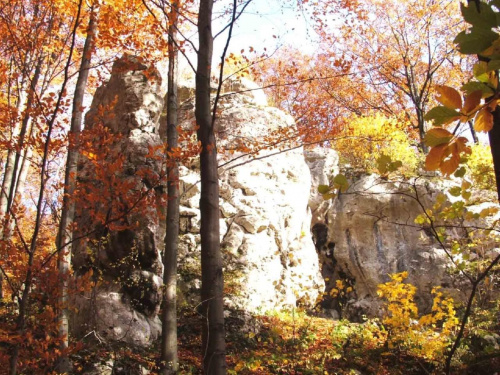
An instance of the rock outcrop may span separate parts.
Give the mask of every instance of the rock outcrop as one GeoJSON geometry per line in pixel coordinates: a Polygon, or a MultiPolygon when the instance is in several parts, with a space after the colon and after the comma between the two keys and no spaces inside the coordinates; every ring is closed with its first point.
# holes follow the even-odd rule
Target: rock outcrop
{"type": "MultiPolygon", "coordinates": [[[[304,159],[302,147],[281,153],[278,148],[263,150],[255,158],[235,149],[235,145],[257,144],[272,134],[277,134],[280,130],[289,131],[296,128],[293,119],[275,108],[265,106],[262,92],[251,85],[247,88],[244,81],[228,87],[233,90],[254,90],[243,94],[233,94],[226,92],[219,106],[220,112],[215,128],[217,134],[220,165],[224,165],[220,170],[221,247],[224,255],[227,290],[226,303],[235,309],[253,312],[292,307],[298,304],[312,306],[324,287],[319,271],[318,258],[309,232],[311,219],[307,209],[311,186],[311,174],[304,159]]],[[[199,223],[199,171],[182,167],[180,180],[183,193],[181,197],[181,254],[179,266],[183,277],[182,288],[186,298],[196,301],[199,297],[200,278],[198,261],[200,256],[199,223]]],[[[192,123],[192,103],[184,103],[185,112],[181,128],[188,129],[192,123]]]]}
{"type": "Polygon", "coordinates": [[[76,220],[77,228],[76,237],[85,236],[74,243],[73,251],[73,265],[76,275],[81,278],[91,270],[97,283],[95,288],[77,296],[76,305],[77,311],[73,316],[72,331],[78,338],[93,332],[104,341],[120,341],[139,346],[148,346],[156,339],[161,329],[158,313],[161,299],[162,272],[161,253],[163,246],[164,230],[161,226],[161,210],[162,188],[161,184],[162,164],[160,159],[151,157],[153,151],[162,145],[158,130],[158,122],[164,101],[160,95],[161,78],[158,72],[134,57],[124,56],[114,64],[110,81],[96,91],[91,108],[86,116],[84,138],[90,143],[96,136],[103,142],[102,149],[84,152],[80,158],[78,176],[81,199],[77,201],[79,215],[76,220]]]}
{"type": "MultiPolygon", "coordinates": [[[[234,311],[259,312],[301,305],[311,308],[319,303],[328,316],[360,319],[362,315],[373,316],[379,313],[376,298],[377,285],[388,280],[388,274],[407,270],[413,283],[419,288],[418,304],[425,309],[430,305],[429,289],[434,285],[451,286],[446,270],[446,258],[425,232],[411,226],[420,209],[414,200],[400,193],[408,187],[367,176],[353,180],[348,192],[331,201],[325,201],[316,193],[318,184],[327,184],[339,170],[338,157],[334,151],[327,149],[304,150],[286,143],[296,130],[293,119],[276,108],[267,107],[264,93],[248,82],[242,81],[228,85],[220,103],[215,129],[217,134],[220,166],[220,235],[224,261],[226,305],[234,311]],[[339,281],[345,290],[338,294],[339,281]]],[[[100,281],[96,289],[77,297],[78,312],[74,316],[73,331],[82,336],[93,330],[103,339],[148,347],[161,330],[157,315],[160,299],[163,242],[162,209],[165,204],[162,186],[162,159],[155,157],[155,150],[161,146],[159,120],[162,104],[159,73],[132,57],[124,57],[115,64],[110,81],[98,90],[86,119],[87,132],[106,129],[109,150],[102,164],[97,163],[93,154],[85,154],[79,169],[79,179],[83,197],[99,195],[99,200],[79,204],[78,234],[91,233],[75,244],[73,262],[76,275],[82,277],[92,269],[100,281]],[[108,175],[97,168],[101,164],[115,167],[108,175]]],[[[200,275],[199,199],[200,195],[198,163],[195,158],[186,161],[180,169],[180,198],[179,287],[180,301],[194,307],[199,303],[200,275]]],[[[187,89],[181,109],[184,149],[195,145],[194,132],[193,102],[187,89]]],[[[433,190],[422,185],[421,196],[432,197],[433,190]]]]}
{"type": "Polygon", "coordinates": [[[376,295],[378,285],[389,281],[389,274],[405,271],[409,274],[408,281],[417,287],[416,301],[421,311],[429,311],[432,306],[432,298],[431,291],[434,286],[440,286],[445,289],[452,287],[452,280],[447,271],[449,261],[444,251],[438,247],[431,233],[415,226],[414,219],[422,213],[413,189],[417,187],[419,200],[428,207],[439,191],[430,185],[424,184],[413,186],[408,183],[392,183],[373,175],[362,177],[351,185],[348,191],[335,199],[331,208],[326,211],[323,222],[319,221],[313,224],[312,231],[316,239],[316,245],[323,259],[323,275],[328,278],[326,290],[328,294],[336,285],[338,279],[346,289],[350,287],[352,291],[340,294],[334,298],[324,298],[323,307],[330,311],[332,315],[358,320],[363,316],[380,316],[380,301],[376,295]]]}

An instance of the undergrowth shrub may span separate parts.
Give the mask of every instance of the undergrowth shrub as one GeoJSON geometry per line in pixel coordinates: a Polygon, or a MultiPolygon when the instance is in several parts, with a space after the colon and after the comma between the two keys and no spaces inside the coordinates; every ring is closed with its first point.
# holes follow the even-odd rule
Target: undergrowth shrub
{"type": "Polygon", "coordinates": [[[431,313],[419,317],[418,309],[414,301],[416,289],[413,285],[403,282],[408,276],[407,271],[390,275],[391,281],[379,285],[377,294],[386,300],[386,317],[382,320],[388,332],[388,339],[387,343],[389,348],[404,351],[412,355],[422,357],[429,361],[442,362],[446,351],[452,340],[458,323],[453,300],[442,293],[439,288],[433,288],[432,293],[434,297],[431,313]]]}

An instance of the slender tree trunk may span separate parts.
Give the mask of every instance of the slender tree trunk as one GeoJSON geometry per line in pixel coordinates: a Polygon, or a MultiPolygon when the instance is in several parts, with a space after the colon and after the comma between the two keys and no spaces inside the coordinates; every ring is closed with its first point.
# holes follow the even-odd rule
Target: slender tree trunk
{"type": "Polygon", "coordinates": [[[216,141],[212,124],[210,93],[211,66],[213,47],[213,38],[211,29],[213,0],[201,0],[199,9],[198,20],[199,46],[196,79],[196,98],[195,113],[198,129],[198,139],[201,143],[200,161],[201,183],[201,196],[200,201],[201,223],[200,233],[201,237],[201,266],[202,270],[201,311],[204,318],[202,339],[203,345],[203,366],[205,375],[215,375],[226,374],[225,345],[225,339],[223,305],[223,281],[222,260],[220,250],[219,223],[219,189],[216,141]]]}
{"type": "MultiPolygon", "coordinates": [[[[35,70],[34,75],[27,90],[20,93],[17,108],[18,112],[24,112],[22,118],[21,126],[14,130],[12,136],[12,143],[15,143],[17,137],[17,144],[16,149],[10,149],[8,152],[0,195],[0,239],[9,239],[11,235],[14,223],[10,218],[10,211],[16,195],[15,196],[19,182],[18,178],[21,174],[17,171],[20,155],[25,153],[24,146],[24,140],[31,121],[31,117],[30,110],[33,104],[35,90],[38,83],[43,57],[40,57],[35,70]]],[[[3,286],[3,274],[0,272],[0,302],[4,295],[3,286]]]]}
{"type": "Polygon", "coordinates": [[[12,172],[12,180],[8,194],[7,207],[7,213],[10,209],[14,201],[18,174],[19,174],[19,166],[25,145],[25,139],[31,120],[31,109],[33,106],[35,98],[35,90],[38,84],[39,79],[44,58],[43,54],[39,59],[36,66],[33,78],[28,89],[28,93],[25,112],[23,119],[19,135],[18,146],[17,144],[15,159],[12,172]]]}
{"type": "MultiPolygon", "coordinates": [[[[0,238],[4,238],[6,229],[8,225],[8,219],[5,217],[9,211],[8,203],[9,197],[9,193],[11,189],[11,184],[15,182],[15,176],[13,175],[16,152],[12,145],[19,139],[20,127],[17,123],[11,134],[11,146],[8,151],[5,163],[4,173],[0,195],[0,222],[4,225],[0,234],[0,238]],[[6,218],[7,222],[4,222],[6,218]]],[[[26,100],[26,93],[23,89],[19,96],[16,108],[18,113],[24,112],[26,100]]]]}
{"type": "Polygon", "coordinates": [[[489,136],[490,147],[492,155],[494,171],[495,176],[496,180],[497,194],[500,202],[500,109],[498,106],[493,113],[494,117],[494,123],[493,127],[488,134],[489,136]]]}
{"type": "Polygon", "coordinates": [[[474,128],[473,122],[472,121],[468,121],[468,123],[472,138],[473,138],[473,141],[476,145],[479,142],[477,134],[474,128]]]}
{"type": "Polygon", "coordinates": [[[166,119],[167,123],[167,185],[168,201],[166,223],[165,248],[163,260],[164,270],[163,278],[164,286],[163,296],[161,358],[163,375],[177,374],[178,368],[177,339],[177,261],[179,226],[179,175],[177,158],[178,136],[177,128],[178,118],[178,103],[177,92],[178,70],[178,53],[176,45],[176,31],[178,20],[179,1],[174,1],[169,15],[168,44],[169,57],[168,74],[167,113],[166,119]]]}
{"type": "Polygon", "coordinates": [[[429,151],[428,146],[426,145],[424,141],[425,135],[426,134],[425,127],[424,112],[421,110],[417,108],[416,113],[417,111],[417,118],[418,128],[419,132],[420,146],[424,154],[427,154],[429,151]]]}
{"type": "Polygon", "coordinates": [[[65,182],[63,202],[60,225],[57,239],[59,280],[59,335],[61,339],[61,355],[58,365],[58,373],[67,374],[70,370],[70,364],[67,352],[69,340],[69,334],[68,283],[70,275],[70,267],[73,231],[73,224],[75,212],[74,194],[76,187],[77,166],[79,155],[79,139],[82,127],[83,110],[82,105],[88,78],[96,30],[96,13],[92,11],[89,22],[87,34],[82,54],[82,59],[74,94],[71,124],[69,135],[70,142],[68,148],[68,153],[65,174],[65,182]]]}
{"type": "MultiPolygon", "coordinates": [[[[30,147],[26,147],[22,154],[21,159],[21,164],[19,172],[17,177],[15,181],[14,198],[21,196],[23,193],[25,184],[30,167],[31,163],[31,159],[33,154],[33,149],[30,147]]],[[[6,223],[5,232],[5,239],[9,239],[13,233],[15,228],[15,220],[10,220],[6,223]]],[[[30,132],[28,137],[28,141],[32,138],[32,134],[34,130],[29,124],[30,132]]]]}
{"type": "MultiPolygon", "coordinates": [[[[13,167],[14,165],[16,152],[11,146],[8,151],[4,169],[4,173],[0,195],[0,222],[2,225],[8,210],[7,203],[10,190],[10,185],[13,180],[13,167]]],[[[26,101],[26,92],[23,90],[21,90],[18,99],[16,107],[18,113],[23,113],[26,101]]],[[[14,144],[19,135],[20,129],[16,121],[13,131],[11,133],[11,140],[12,145],[14,144]]],[[[0,239],[3,236],[4,228],[2,228],[2,232],[0,234],[0,239]]]]}

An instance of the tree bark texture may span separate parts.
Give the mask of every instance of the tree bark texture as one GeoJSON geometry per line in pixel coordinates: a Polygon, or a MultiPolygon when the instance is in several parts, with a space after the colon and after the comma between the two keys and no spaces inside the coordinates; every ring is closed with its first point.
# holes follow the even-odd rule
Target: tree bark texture
{"type": "Polygon", "coordinates": [[[204,373],[208,375],[215,375],[226,374],[224,317],[223,310],[223,281],[222,260],[220,250],[219,225],[219,193],[218,170],[216,141],[212,124],[210,93],[211,66],[213,47],[213,38],[211,29],[213,0],[200,0],[198,23],[199,41],[198,59],[196,77],[196,97],[195,114],[198,127],[197,135],[201,145],[200,160],[201,182],[201,196],[200,201],[201,223],[200,233],[201,239],[201,266],[202,270],[201,311],[203,318],[203,325],[202,344],[204,373]]]}
{"type": "Polygon", "coordinates": [[[178,19],[179,2],[174,1],[169,15],[168,44],[169,55],[168,76],[168,90],[166,103],[167,109],[166,123],[167,133],[167,195],[168,193],[166,224],[165,247],[163,259],[164,269],[163,279],[164,287],[163,293],[162,326],[161,359],[163,375],[175,374],[178,370],[177,337],[177,262],[179,227],[179,174],[176,150],[178,146],[178,134],[177,130],[178,116],[178,101],[177,92],[178,70],[178,51],[176,45],[176,31],[178,19]]]}

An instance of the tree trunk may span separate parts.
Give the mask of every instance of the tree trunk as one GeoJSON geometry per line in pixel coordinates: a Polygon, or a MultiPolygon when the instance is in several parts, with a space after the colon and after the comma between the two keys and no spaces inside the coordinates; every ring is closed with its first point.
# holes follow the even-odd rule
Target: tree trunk
{"type": "MultiPolygon", "coordinates": [[[[22,90],[19,96],[17,107],[18,112],[23,112],[21,126],[14,129],[12,136],[13,145],[18,137],[16,149],[10,149],[8,152],[0,195],[0,239],[9,239],[11,235],[14,224],[10,217],[10,211],[17,192],[19,189],[18,185],[19,183],[18,177],[23,174],[17,172],[20,155],[25,154],[26,150],[23,151],[26,132],[29,127],[31,120],[30,108],[33,104],[34,94],[40,75],[41,66],[43,62],[43,57],[40,57],[36,66],[34,74],[26,91],[22,90]]],[[[0,271],[0,302],[4,297],[3,285],[3,275],[0,271]]]]}
{"type": "Polygon", "coordinates": [[[428,154],[429,150],[428,146],[426,145],[424,141],[425,135],[426,134],[425,127],[424,112],[421,110],[417,108],[416,113],[417,111],[417,119],[419,134],[420,146],[424,154],[428,154]]]}
{"type": "Polygon", "coordinates": [[[70,142],[68,148],[68,153],[65,174],[65,183],[60,225],[57,238],[59,280],[59,335],[61,339],[61,355],[58,365],[58,373],[67,374],[70,370],[70,364],[67,352],[69,340],[69,329],[68,286],[73,233],[73,224],[75,212],[74,194],[76,187],[77,166],[79,155],[79,141],[82,125],[83,110],[82,105],[86,88],[96,30],[96,14],[92,11],[89,22],[87,35],[82,54],[82,59],[74,94],[72,115],[69,136],[70,142]]]}
{"type": "Polygon", "coordinates": [[[489,137],[490,147],[492,155],[494,171],[496,181],[497,195],[500,202],[500,109],[498,106],[493,113],[494,117],[494,123],[493,127],[488,134],[489,137]]]}
{"type": "Polygon", "coordinates": [[[472,121],[468,121],[469,128],[471,133],[471,135],[473,139],[474,144],[478,144],[479,142],[477,134],[474,128],[473,122],[472,121]]]}
{"type": "Polygon", "coordinates": [[[178,368],[177,339],[177,306],[176,302],[177,284],[177,261],[179,226],[179,176],[177,156],[178,138],[177,126],[178,120],[177,86],[178,76],[178,51],[176,45],[176,31],[178,20],[179,3],[174,1],[169,15],[168,44],[169,58],[168,73],[167,114],[166,118],[167,124],[167,191],[168,197],[166,223],[165,248],[163,258],[164,270],[163,279],[164,287],[163,296],[161,358],[163,375],[177,374],[178,368]]]}
{"type": "Polygon", "coordinates": [[[205,375],[215,375],[226,374],[225,345],[224,317],[223,312],[223,283],[222,260],[220,250],[219,225],[219,192],[217,154],[216,142],[212,122],[210,94],[210,86],[213,38],[211,29],[213,0],[201,0],[199,9],[198,20],[199,46],[196,79],[196,97],[195,114],[198,128],[197,135],[201,144],[200,161],[201,183],[201,195],[200,202],[201,224],[200,232],[201,240],[201,266],[202,270],[201,305],[201,313],[204,317],[202,338],[203,348],[203,367],[205,375]]]}
{"type": "Polygon", "coordinates": [[[8,194],[6,212],[9,212],[15,199],[15,195],[17,180],[19,172],[19,166],[25,145],[25,139],[31,120],[31,109],[34,103],[35,92],[40,76],[41,69],[44,58],[43,54],[39,59],[32,79],[29,86],[28,91],[26,107],[21,126],[12,173],[11,176],[12,180],[8,194]]]}

